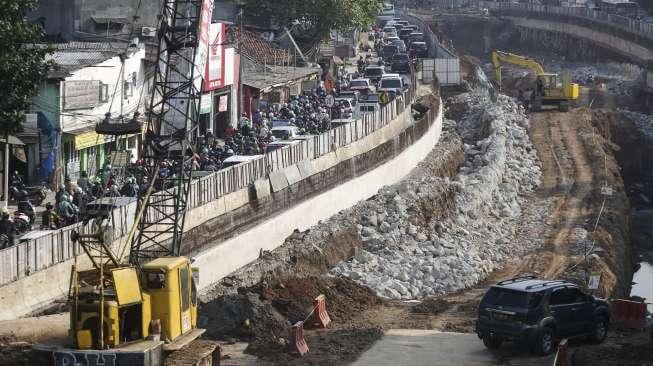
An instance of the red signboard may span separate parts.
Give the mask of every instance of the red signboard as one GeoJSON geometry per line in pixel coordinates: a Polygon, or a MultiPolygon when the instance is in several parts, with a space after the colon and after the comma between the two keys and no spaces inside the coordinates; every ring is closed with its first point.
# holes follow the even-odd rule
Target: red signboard
{"type": "Polygon", "coordinates": [[[221,88],[225,85],[225,51],[227,39],[226,32],[226,24],[222,23],[212,23],[209,28],[209,43],[208,58],[206,66],[206,74],[205,91],[209,91],[221,88]]]}

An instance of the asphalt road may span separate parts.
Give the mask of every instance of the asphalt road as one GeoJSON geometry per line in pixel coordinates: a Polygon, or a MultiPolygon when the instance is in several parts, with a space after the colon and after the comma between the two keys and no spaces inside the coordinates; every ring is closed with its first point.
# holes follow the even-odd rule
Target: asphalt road
{"type": "Polygon", "coordinates": [[[430,330],[400,329],[391,329],[352,365],[357,366],[382,366],[386,365],[419,366],[484,366],[488,365],[525,366],[550,366],[553,362],[553,356],[545,357],[536,357],[508,343],[502,346],[499,350],[493,351],[487,350],[475,334],[457,333],[449,333],[430,330]]]}

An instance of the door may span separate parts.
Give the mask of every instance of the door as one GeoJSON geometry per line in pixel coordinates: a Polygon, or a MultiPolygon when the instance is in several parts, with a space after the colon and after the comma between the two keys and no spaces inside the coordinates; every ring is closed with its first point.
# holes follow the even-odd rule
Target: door
{"type": "Polygon", "coordinates": [[[577,288],[568,288],[569,295],[572,306],[571,309],[573,312],[574,325],[573,334],[580,334],[592,331],[594,324],[593,325],[594,311],[593,304],[588,300],[588,296],[579,289],[577,288]]]}
{"type": "Polygon", "coordinates": [[[573,308],[572,295],[567,288],[563,288],[552,291],[549,303],[550,312],[556,321],[557,331],[556,338],[564,338],[574,333],[574,328],[575,328],[573,316],[574,312],[573,308]]]}
{"type": "Polygon", "coordinates": [[[192,329],[191,304],[191,295],[190,276],[191,276],[189,267],[187,265],[180,268],[179,269],[180,292],[181,312],[181,329],[182,335],[192,329]]]}

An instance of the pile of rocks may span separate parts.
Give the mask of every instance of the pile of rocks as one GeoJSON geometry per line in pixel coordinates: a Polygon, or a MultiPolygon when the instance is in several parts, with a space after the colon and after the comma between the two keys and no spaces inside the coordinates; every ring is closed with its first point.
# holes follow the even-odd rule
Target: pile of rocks
{"type": "Polygon", "coordinates": [[[393,299],[413,299],[462,289],[476,284],[508,259],[535,248],[540,242],[517,242],[513,240],[520,221],[523,194],[539,186],[540,170],[537,156],[526,131],[528,120],[513,99],[502,95],[493,103],[486,92],[474,91],[456,97],[469,108],[457,127],[464,141],[465,163],[454,180],[416,174],[399,184],[382,189],[377,196],[361,205],[357,210],[364,213],[357,224],[364,242],[363,249],[349,261],[340,263],[331,272],[346,276],[373,289],[380,296],[393,299]]]}

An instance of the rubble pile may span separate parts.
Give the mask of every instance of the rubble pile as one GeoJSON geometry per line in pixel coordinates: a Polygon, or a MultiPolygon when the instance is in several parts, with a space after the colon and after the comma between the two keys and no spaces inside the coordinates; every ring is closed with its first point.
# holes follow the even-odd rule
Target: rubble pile
{"type": "MultiPolygon", "coordinates": [[[[341,263],[330,272],[348,277],[373,289],[379,296],[392,299],[414,299],[467,288],[477,283],[507,260],[542,245],[541,240],[513,242],[520,219],[524,193],[531,192],[539,185],[540,171],[538,158],[526,131],[528,120],[512,98],[502,95],[493,103],[486,92],[475,91],[457,96],[456,104],[464,103],[469,108],[456,128],[464,140],[465,164],[453,180],[417,174],[396,185],[383,188],[376,197],[359,206],[364,207],[358,224],[364,247],[349,261],[341,263]],[[450,209],[439,215],[433,209],[433,196],[445,197],[451,195],[450,209]]],[[[448,205],[440,201],[439,206],[448,205]]]]}

